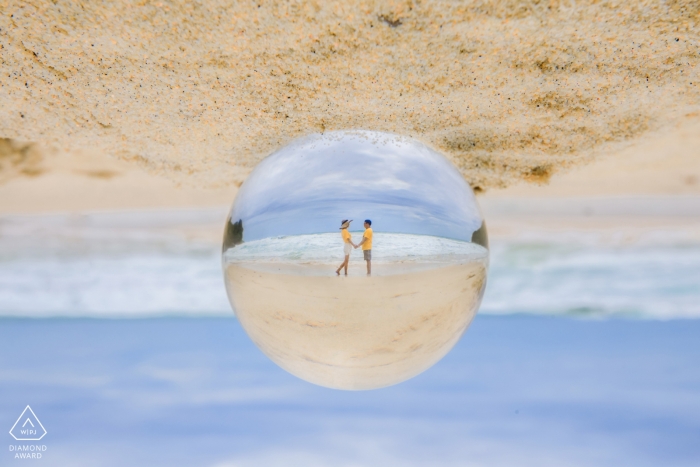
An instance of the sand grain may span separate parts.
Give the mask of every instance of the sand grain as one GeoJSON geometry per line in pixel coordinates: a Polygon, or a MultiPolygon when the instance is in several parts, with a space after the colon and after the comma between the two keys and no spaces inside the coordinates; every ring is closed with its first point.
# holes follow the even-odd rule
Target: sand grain
{"type": "Polygon", "coordinates": [[[582,162],[679,121],[699,117],[700,5],[697,1],[589,1],[259,2],[98,2],[4,1],[0,10],[0,137],[69,149],[90,148],[200,186],[222,186],[240,183],[261,158],[293,139],[311,132],[362,128],[414,136],[448,155],[474,187],[485,189],[521,180],[545,181],[560,168],[582,162]]]}

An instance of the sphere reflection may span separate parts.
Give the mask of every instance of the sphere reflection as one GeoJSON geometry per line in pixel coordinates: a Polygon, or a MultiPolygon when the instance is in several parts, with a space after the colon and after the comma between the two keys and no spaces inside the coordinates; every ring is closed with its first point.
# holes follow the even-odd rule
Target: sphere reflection
{"type": "Polygon", "coordinates": [[[488,246],[485,226],[472,191],[455,168],[445,158],[416,141],[393,135],[365,131],[328,133],[303,138],[273,154],[259,164],[240,189],[227,222],[223,252],[223,265],[228,295],[238,319],[255,344],[283,369],[314,384],[341,389],[373,389],[407,380],[433,365],[453,347],[476,314],[485,287],[488,262],[488,246]]]}

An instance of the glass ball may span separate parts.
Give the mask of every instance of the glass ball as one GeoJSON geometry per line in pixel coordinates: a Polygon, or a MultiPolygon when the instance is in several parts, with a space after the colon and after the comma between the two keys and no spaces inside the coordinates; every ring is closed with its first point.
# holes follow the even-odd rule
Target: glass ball
{"type": "Polygon", "coordinates": [[[240,188],[227,221],[223,245],[223,267],[227,292],[237,318],[254,343],[279,366],[306,381],[331,388],[358,390],[388,386],[409,379],[434,365],[456,344],[476,314],[485,287],[488,264],[488,245],[485,225],[472,190],[449,160],[418,141],[396,135],[365,131],[346,131],[312,135],[295,141],[261,161],[240,188]]]}

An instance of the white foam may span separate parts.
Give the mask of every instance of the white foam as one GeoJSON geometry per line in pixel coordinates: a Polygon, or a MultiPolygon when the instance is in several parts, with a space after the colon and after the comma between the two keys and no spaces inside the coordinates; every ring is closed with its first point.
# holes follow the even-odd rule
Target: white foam
{"type": "MultiPolygon", "coordinates": [[[[89,216],[33,216],[0,218],[0,316],[144,316],[181,314],[194,315],[232,315],[224,290],[218,231],[223,231],[223,212],[212,213],[205,220],[213,225],[211,236],[191,236],[189,227],[203,225],[202,216],[173,211],[167,215],[125,214],[89,216]]],[[[526,238],[492,242],[488,285],[480,313],[487,314],[527,313],[556,315],[571,314],[600,317],[619,316],[656,319],[700,318],[700,244],[688,240],[678,241],[602,244],[568,236],[563,240],[526,238]]],[[[376,232],[373,256],[377,263],[401,256],[416,262],[435,260],[439,252],[467,253],[474,245],[432,237],[404,238],[376,232]]],[[[299,246],[300,258],[332,257],[339,264],[342,253],[338,232],[299,246]]],[[[351,260],[360,268],[362,254],[356,249],[351,260]]],[[[289,243],[305,240],[289,238],[289,243]]],[[[354,242],[361,238],[353,233],[354,242]]]]}
{"type": "MultiPolygon", "coordinates": [[[[227,250],[225,254],[225,261],[251,262],[314,263],[335,263],[343,259],[343,243],[339,233],[318,234],[269,238],[241,244],[227,250]]],[[[372,249],[372,263],[408,262],[423,263],[451,263],[476,259],[485,259],[488,255],[487,250],[479,245],[467,242],[432,236],[386,233],[374,233],[372,249]]],[[[362,240],[362,232],[352,232],[353,242],[358,243],[362,240]]],[[[350,254],[361,259],[361,249],[356,249],[350,254]]]]}
{"type": "Polygon", "coordinates": [[[556,315],[563,314],[597,317],[615,316],[653,319],[700,318],[700,245],[646,245],[606,246],[577,243],[566,243],[513,241],[496,245],[492,250],[489,282],[480,313],[505,314],[519,313],[556,315]]]}

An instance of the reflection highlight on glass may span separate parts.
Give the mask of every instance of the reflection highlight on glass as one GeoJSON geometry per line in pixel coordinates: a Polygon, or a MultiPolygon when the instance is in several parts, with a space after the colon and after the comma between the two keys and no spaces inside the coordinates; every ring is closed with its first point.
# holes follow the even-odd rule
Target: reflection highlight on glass
{"type": "Polygon", "coordinates": [[[435,364],[455,345],[475,315],[485,287],[488,264],[488,244],[485,226],[471,189],[447,159],[421,143],[395,135],[363,131],[317,134],[296,141],[263,160],[241,187],[226,225],[223,249],[223,265],[228,296],[240,323],[257,346],[282,368],[307,381],[327,387],[356,390],[383,387],[409,379],[435,364]],[[347,277],[342,263],[347,259],[347,277]]]}

